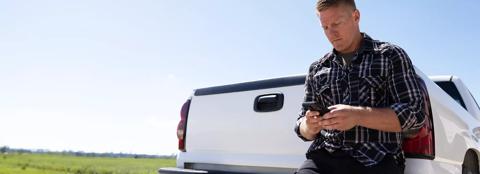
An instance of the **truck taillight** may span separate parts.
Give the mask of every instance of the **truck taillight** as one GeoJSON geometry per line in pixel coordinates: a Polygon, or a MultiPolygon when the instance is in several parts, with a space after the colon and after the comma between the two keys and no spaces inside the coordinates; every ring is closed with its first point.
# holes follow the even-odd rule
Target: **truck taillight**
{"type": "Polygon", "coordinates": [[[406,156],[412,158],[418,158],[433,159],[434,157],[434,141],[432,129],[428,129],[430,128],[430,126],[426,126],[422,128],[421,128],[418,134],[414,137],[405,139],[403,145],[403,149],[405,153],[406,156]]]}
{"type": "Polygon", "coordinates": [[[189,98],[183,105],[181,109],[180,116],[181,118],[177,127],[178,149],[181,151],[185,152],[186,129],[188,114],[191,100],[189,98]]]}
{"type": "Polygon", "coordinates": [[[434,159],[435,155],[434,127],[433,122],[433,118],[430,101],[427,88],[424,81],[418,76],[419,84],[424,93],[423,97],[425,106],[425,123],[423,127],[412,137],[405,138],[402,147],[406,157],[413,158],[430,159],[434,159]]]}

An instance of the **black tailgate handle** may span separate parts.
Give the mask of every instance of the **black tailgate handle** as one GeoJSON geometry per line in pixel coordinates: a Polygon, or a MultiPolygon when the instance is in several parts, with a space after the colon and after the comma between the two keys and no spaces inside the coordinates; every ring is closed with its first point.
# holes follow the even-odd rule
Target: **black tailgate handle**
{"type": "Polygon", "coordinates": [[[271,94],[267,94],[261,95],[256,97],[254,101],[254,111],[259,112],[270,112],[279,110],[283,107],[284,101],[284,95],[281,93],[273,93],[271,94]]]}

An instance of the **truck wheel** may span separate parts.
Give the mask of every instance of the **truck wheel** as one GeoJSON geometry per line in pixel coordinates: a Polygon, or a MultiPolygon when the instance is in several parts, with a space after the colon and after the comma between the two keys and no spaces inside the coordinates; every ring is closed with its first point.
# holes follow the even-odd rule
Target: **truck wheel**
{"type": "Polygon", "coordinates": [[[464,160],[464,161],[462,165],[462,174],[480,174],[479,169],[479,164],[478,159],[476,153],[470,150],[466,153],[464,160]]]}

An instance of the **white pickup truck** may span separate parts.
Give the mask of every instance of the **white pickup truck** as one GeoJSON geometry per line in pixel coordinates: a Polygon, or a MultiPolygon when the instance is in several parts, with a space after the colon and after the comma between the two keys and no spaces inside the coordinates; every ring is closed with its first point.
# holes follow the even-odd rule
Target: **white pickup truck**
{"type": "MultiPolygon", "coordinates": [[[[304,142],[296,136],[293,130],[303,100],[305,75],[293,76],[205,88],[195,90],[193,96],[185,102],[181,110],[181,120],[178,126],[177,134],[179,141],[179,152],[177,159],[177,168],[160,168],[158,173],[273,173],[277,174],[292,173],[300,166],[305,159],[305,153],[311,142],[304,142]]],[[[419,79],[423,80],[423,89],[427,91],[425,99],[428,106],[427,123],[416,135],[409,135],[402,146],[407,156],[405,174],[417,173],[426,174],[467,173],[479,174],[480,136],[480,110],[474,98],[460,79],[454,76],[438,76],[428,77],[416,68],[419,79]]]]}

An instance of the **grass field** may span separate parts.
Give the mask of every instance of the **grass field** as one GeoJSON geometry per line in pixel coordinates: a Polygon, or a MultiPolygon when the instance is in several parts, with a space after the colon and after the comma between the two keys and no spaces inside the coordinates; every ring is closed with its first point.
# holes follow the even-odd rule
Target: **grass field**
{"type": "Polygon", "coordinates": [[[175,166],[175,159],[166,159],[126,158],[91,157],[78,157],[69,155],[53,154],[0,154],[0,174],[152,174],[156,173],[157,169],[161,167],[171,167],[175,166]]]}

